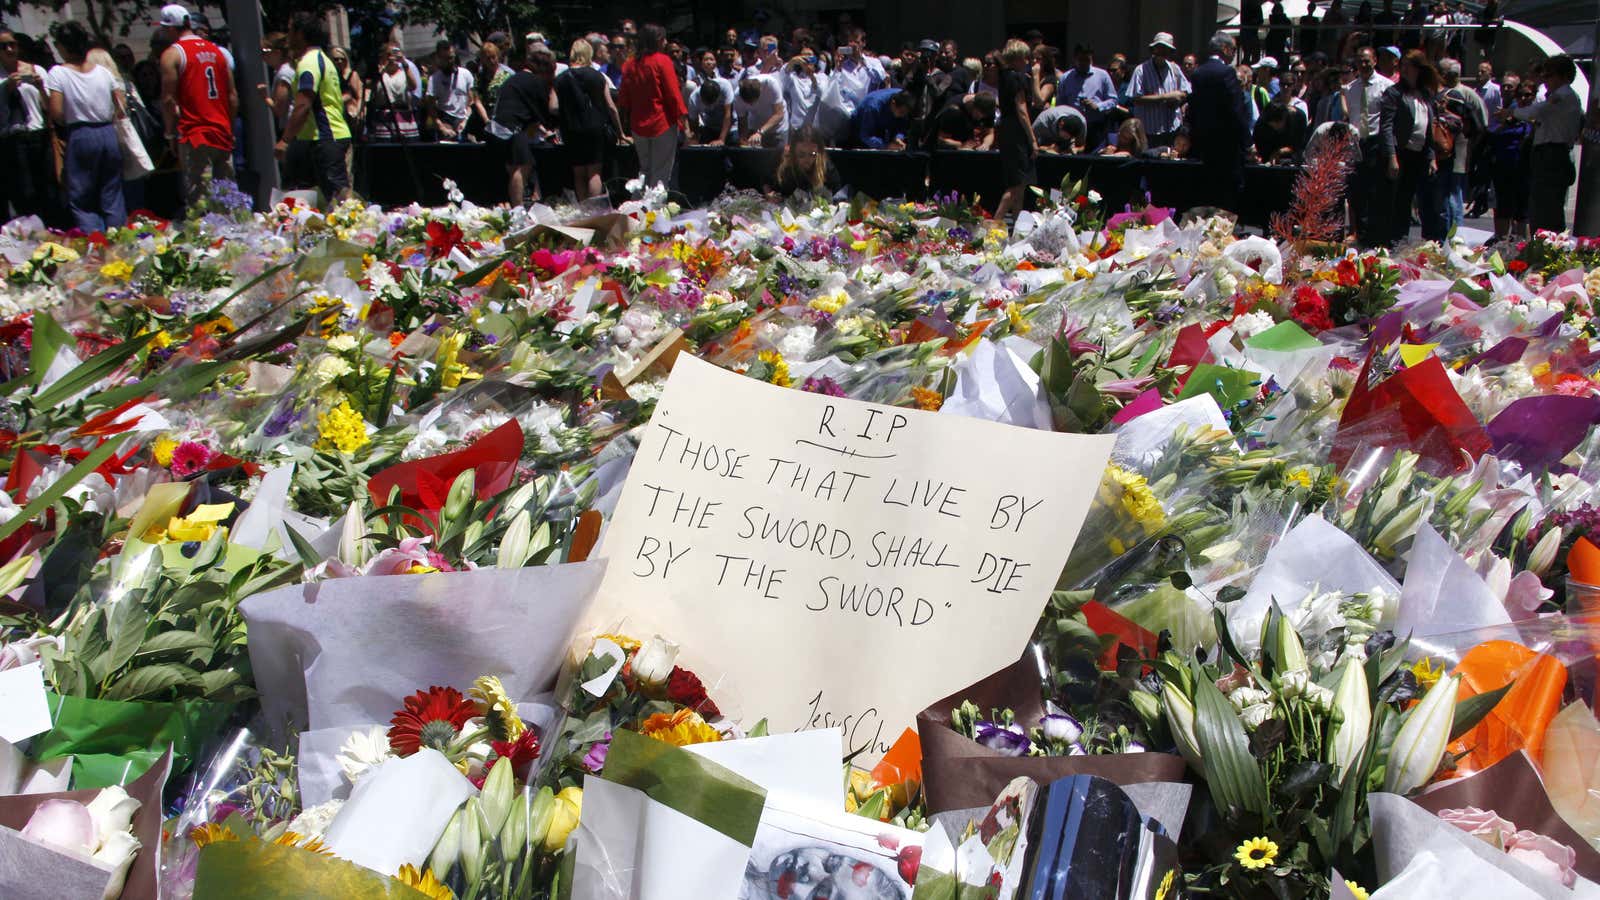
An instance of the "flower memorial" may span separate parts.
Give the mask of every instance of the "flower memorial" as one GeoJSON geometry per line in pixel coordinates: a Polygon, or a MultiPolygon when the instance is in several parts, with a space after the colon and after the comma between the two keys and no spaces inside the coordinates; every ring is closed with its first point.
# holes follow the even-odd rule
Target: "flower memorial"
{"type": "MultiPolygon", "coordinates": [[[[1454,241],[1365,254],[1340,247],[1314,190],[1265,237],[1238,234],[1231,218],[1105,208],[1080,185],[1062,184],[1006,229],[961,196],[920,203],[724,196],[704,210],[681,209],[660,189],[638,189],[615,209],[331,206],[225,204],[185,223],[141,217],[101,234],[53,233],[26,219],[0,228],[0,688],[11,701],[0,713],[0,895],[54,879],[73,897],[340,896],[464,898],[796,897],[1013,898],[1065,881],[1082,897],[1410,897],[1447,877],[1519,898],[1600,893],[1600,724],[1594,715],[1600,633],[1600,255],[1593,242],[1549,233],[1498,251],[1454,241]],[[739,384],[827,409],[815,442],[844,462],[827,480],[788,460],[782,486],[826,502],[851,465],[895,458],[908,479],[872,486],[888,503],[956,518],[955,473],[979,472],[1017,489],[962,536],[989,553],[992,603],[1006,603],[1028,564],[1006,553],[1039,481],[1084,479],[1082,526],[1050,519],[1063,566],[1044,575],[1033,632],[993,651],[1016,663],[943,698],[925,689],[969,647],[894,660],[896,700],[914,699],[915,723],[815,699],[799,717],[725,666],[744,636],[710,623],[609,614],[616,570],[653,581],[662,609],[688,609],[665,571],[711,558],[759,604],[807,577],[715,544],[706,522],[738,514],[674,485],[639,485],[678,370],[703,363],[739,384]],[[960,453],[926,442],[877,455],[875,424],[997,422],[1013,437],[960,453]],[[1109,461],[1019,466],[1026,432],[1108,436],[1109,461]],[[653,545],[618,547],[624,484],[687,529],[653,545]],[[854,443],[826,441],[859,400],[876,405],[854,443]]],[[[836,666],[890,651],[849,613],[913,631],[954,604],[870,584],[831,587],[784,640],[737,649],[793,681],[798,656],[836,666]]],[[[874,552],[882,569],[947,566],[931,532],[913,546],[848,535],[858,525],[748,507],[750,535],[825,566],[874,552]]],[[[674,446],[704,477],[743,478],[736,449],[687,440],[674,446]]],[[[1306,177],[1339,181],[1342,159],[1306,177]]]]}

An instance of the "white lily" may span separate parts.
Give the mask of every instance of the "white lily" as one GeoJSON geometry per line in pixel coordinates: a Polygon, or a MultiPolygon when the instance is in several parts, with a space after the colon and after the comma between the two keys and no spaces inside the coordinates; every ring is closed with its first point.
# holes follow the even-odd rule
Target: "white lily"
{"type": "Polygon", "coordinates": [[[1407,715],[1389,751],[1385,782],[1385,791],[1403,795],[1422,787],[1433,777],[1444,755],[1453,723],[1456,697],[1461,676],[1455,675],[1439,680],[1407,715]]]}

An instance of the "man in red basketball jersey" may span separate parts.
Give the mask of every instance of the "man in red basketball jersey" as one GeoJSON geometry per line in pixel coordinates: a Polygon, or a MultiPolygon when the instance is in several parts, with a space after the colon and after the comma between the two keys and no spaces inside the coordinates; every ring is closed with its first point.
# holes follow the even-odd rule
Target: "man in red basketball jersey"
{"type": "Polygon", "coordinates": [[[160,26],[175,42],[161,55],[162,108],[168,140],[177,146],[187,207],[193,208],[204,196],[207,170],[212,178],[235,179],[232,157],[234,145],[232,122],[237,105],[237,93],[226,58],[219,47],[192,31],[189,12],[180,4],[169,4],[161,9],[160,26]]]}

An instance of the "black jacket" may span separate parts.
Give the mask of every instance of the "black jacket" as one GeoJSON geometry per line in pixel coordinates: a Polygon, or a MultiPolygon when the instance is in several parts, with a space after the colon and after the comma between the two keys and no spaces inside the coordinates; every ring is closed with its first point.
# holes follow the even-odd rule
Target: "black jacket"
{"type": "Polygon", "coordinates": [[[1242,167],[1245,150],[1253,142],[1246,112],[1246,99],[1233,66],[1213,56],[1196,68],[1190,77],[1191,89],[1188,100],[1186,117],[1192,136],[1194,156],[1210,163],[1242,167]]]}
{"type": "MultiPolygon", "coordinates": [[[[1413,132],[1415,126],[1414,115],[1411,106],[1404,101],[1404,85],[1397,83],[1384,91],[1380,101],[1380,122],[1379,135],[1386,153],[1393,155],[1398,145],[1413,132]]],[[[1424,126],[1423,155],[1428,159],[1433,159],[1435,154],[1430,130],[1432,111],[1432,101],[1425,101],[1425,107],[1429,112],[1429,120],[1424,126]]]]}

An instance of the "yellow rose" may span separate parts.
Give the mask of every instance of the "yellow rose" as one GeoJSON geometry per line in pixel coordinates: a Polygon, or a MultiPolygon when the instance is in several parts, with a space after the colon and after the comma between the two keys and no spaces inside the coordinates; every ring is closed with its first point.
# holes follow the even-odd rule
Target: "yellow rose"
{"type": "Polygon", "coordinates": [[[563,789],[555,798],[554,812],[550,826],[544,837],[543,846],[546,852],[555,853],[563,850],[571,833],[577,826],[581,817],[582,789],[574,786],[563,789]]]}

